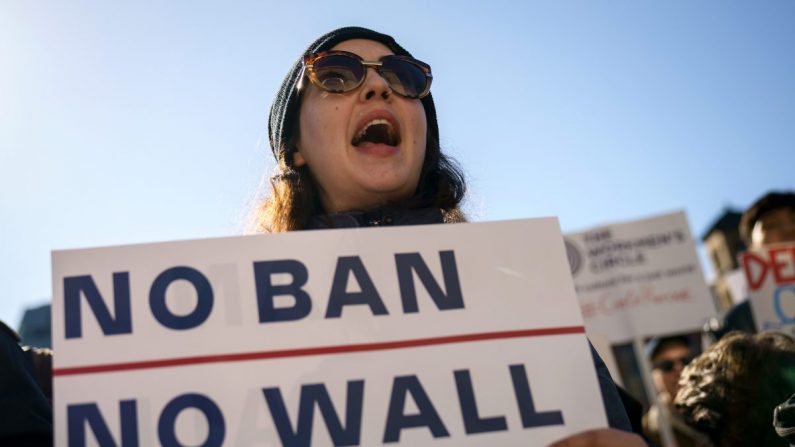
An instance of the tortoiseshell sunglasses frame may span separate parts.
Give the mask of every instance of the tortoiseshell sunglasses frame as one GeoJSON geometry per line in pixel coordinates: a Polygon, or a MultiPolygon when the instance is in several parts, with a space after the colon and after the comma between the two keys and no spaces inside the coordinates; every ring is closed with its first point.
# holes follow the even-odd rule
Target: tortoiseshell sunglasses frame
{"type": "Polygon", "coordinates": [[[314,53],[306,56],[303,61],[303,70],[307,75],[310,81],[320,89],[331,93],[342,94],[357,90],[364,82],[367,75],[367,68],[373,68],[386,80],[391,90],[400,96],[412,99],[421,99],[429,94],[433,78],[430,65],[416,59],[407,56],[395,55],[388,55],[384,56],[378,61],[365,61],[357,54],[345,51],[336,50],[314,53]],[[314,67],[315,62],[324,57],[333,55],[344,56],[349,57],[359,62],[363,67],[364,76],[358,80],[357,84],[350,89],[341,91],[329,89],[318,80],[314,67]],[[411,64],[417,67],[425,76],[426,81],[424,89],[416,96],[412,96],[404,94],[394,88],[382,71],[383,61],[386,59],[397,59],[411,64]]]}

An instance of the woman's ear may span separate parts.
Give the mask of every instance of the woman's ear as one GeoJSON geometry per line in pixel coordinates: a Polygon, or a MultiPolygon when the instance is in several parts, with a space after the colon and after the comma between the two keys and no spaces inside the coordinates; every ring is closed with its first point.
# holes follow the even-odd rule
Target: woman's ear
{"type": "Polygon", "coordinates": [[[298,167],[300,167],[306,165],[306,161],[301,152],[296,148],[292,153],[291,155],[293,158],[293,166],[298,167]]]}

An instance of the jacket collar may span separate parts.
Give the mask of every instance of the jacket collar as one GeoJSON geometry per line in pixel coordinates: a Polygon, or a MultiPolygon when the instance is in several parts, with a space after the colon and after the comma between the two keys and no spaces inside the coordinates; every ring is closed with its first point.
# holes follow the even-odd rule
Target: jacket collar
{"type": "Polygon", "coordinates": [[[316,216],[309,225],[308,229],[356,228],[363,227],[390,226],[415,225],[445,223],[440,209],[434,207],[413,209],[385,207],[381,207],[368,211],[361,212],[355,211],[316,216]]]}

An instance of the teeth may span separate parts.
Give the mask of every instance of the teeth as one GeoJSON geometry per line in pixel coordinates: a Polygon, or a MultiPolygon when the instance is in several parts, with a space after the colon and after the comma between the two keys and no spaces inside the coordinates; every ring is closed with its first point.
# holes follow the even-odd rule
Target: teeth
{"type": "Polygon", "coordinates": [[[384,119],[374,119],[366,124],[359,133],[355,136],[354,141],[359,141],[363,138],[367,131],[369,127],[380,124],[387,125],[389,129],[390,134],[394,134],[394,131],[390,122],[384,119]]]}

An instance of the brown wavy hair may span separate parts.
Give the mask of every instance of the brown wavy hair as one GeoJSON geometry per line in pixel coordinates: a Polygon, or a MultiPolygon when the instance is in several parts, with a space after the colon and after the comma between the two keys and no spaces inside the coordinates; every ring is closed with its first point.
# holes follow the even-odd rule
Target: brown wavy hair
{"type": "Polygon", "coordinates": [[[795,392],[795,341],[785,334],[772,332],[755,334],[732,332],[724,337],[685,368],[680,379],[681,387],[674,402],[687,423],[708,436],[717,447],[751,446],[789,446],[788,442],[777,436],[773,426],[773,409],[795,392]]]}
{"type": "MultiPolygon", "coordinates": [[[[317,185],[307,165],[295,167],[292,162],[293,150],[282,150],[278,157],[277,173],[271,176],[265,188],[270,188],[269,194],[255,206],[249,229],[254,232],[282,232],[307,229],[314,217],[325,213],[321,203],[317,185]]],[[[426,144],[426,152],[417,189],[412,197],[397,203],[389,203],[384,205],[408,208],[436,207],[440,209],[446,223],[464,222],[466,218],[460,207],[466,193],[466,183],[463,173],[455,161],[442,153],[438,139],[429,135],[426,144]]]]}

